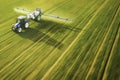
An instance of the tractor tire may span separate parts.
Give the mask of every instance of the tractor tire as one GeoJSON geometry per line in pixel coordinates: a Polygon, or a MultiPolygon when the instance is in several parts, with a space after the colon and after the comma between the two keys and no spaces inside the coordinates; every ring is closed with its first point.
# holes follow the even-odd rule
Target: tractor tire
{"type": "Polygon", "coordinates": [[[12,30],[15,31],[17,29],[13,26],[12,25],[12,30]]]}
{"type": "Polygon", "coordinates": [[[17,30],[19,33],[22,32],[22,28],[18,28],[17,30]]]}
{"type": "Polygon", "coordinates": [[[41,19],[39,15],[37,18],[37,21],[41,21],[39,20],[41,19]]]}
{"type": "Polygon", "coordinates": [[[27,23],[25,23],[25,28],[28,28],[29,26],[29,24],[27,23]]]}

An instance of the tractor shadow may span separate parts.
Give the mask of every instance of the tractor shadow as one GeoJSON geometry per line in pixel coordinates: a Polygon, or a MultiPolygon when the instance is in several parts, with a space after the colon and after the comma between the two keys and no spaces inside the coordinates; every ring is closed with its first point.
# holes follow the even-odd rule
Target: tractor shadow
{"type": "Polygon", "coordinates": [[[37,43],[42,42],[43,42],[48,45],[52,46],[56,48],[61,49],[63,46],[62,42],[59,41],[53,38],[49,35],[46,34],[42,32],[37,29],[31,28],[26,29],[24,32],[20,33],[16,33],[23,38],[31,40],[34,42],[39,42],[37,43]]]}
{"type": "Polygon", "coordinates": [[[51,36],[53,35],[48,35],[47,33],[43,33],[44,30],[47,32],[54,34],[58,33],[62,34],[66,34],[64,33],[68,30],[73,31],[72,26],[65,25],[60,23],[54,22],[52,21],[42,20],[39,22],[35,22],[39,25],[35,26],[34,26],[31,28],[25,29],[24,32],[20,33],[17,33],[18,35],[26,39],[29,39],[33,41],[34,42],[43,42],[48,45],[52,46],[59,49],[63,48],[64,46],[62,42],[63,41],[59,41],[57,40],[53,37],[51,36]]]}

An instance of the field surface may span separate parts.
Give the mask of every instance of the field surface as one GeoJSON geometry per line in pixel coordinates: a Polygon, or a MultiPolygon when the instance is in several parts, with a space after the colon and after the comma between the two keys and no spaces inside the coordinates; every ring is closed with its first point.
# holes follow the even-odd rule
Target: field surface
{"type": "Polygon", "coordinates": [[[120,0],[0,0],[0,80],[120,80],[120,0]],[[11,26],[16,22],[16,18],[20,15],[25,15],[15,12],[13,9],[17,7],[33,10],[37,7],[41,8],[44,13],[56,15],[69,18],[73,20],[73,22],[64,21],[47,17],[42,16],[41,22],[30,21],[30,28],[26,29],[21,33],[16,33],[11,30],[11,26]]]}

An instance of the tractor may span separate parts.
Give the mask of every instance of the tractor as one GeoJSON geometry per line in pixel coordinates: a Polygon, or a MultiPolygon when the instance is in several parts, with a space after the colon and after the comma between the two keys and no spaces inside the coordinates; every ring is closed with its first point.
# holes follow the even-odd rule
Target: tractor
{"type": "Polygon", "coordinates": [[[22,32],[22,30],[29,27],[28,20],[27,21],[26,16],[19,16],[17,19],[15,24],[13,24],[12,29],[13,31],[22,32]]]}

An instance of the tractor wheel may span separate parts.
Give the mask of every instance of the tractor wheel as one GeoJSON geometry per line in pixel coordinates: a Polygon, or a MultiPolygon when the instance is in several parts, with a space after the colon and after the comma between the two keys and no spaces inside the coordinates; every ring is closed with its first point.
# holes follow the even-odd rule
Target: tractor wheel
{"type": "Polygon", "coordinates": [[[22,32],[22,28],[18,28],[17,30],[18,32],[22,32]]]}
{"type": "Polygon", "coordinates": [[[28,28],[29,26],[29,24],[27,22],[25,25],[25,28],[28,28]]]}
{"type": "Polygon", "coordinates": [[[40,21],[40,16],[38,16],[37,19],[37,21],[40,21]]]}
{"type": "Polygon", "coordinates": [[[13,26],[12,25],[12,30],[15,31],[15,27],[13,26]]]}

